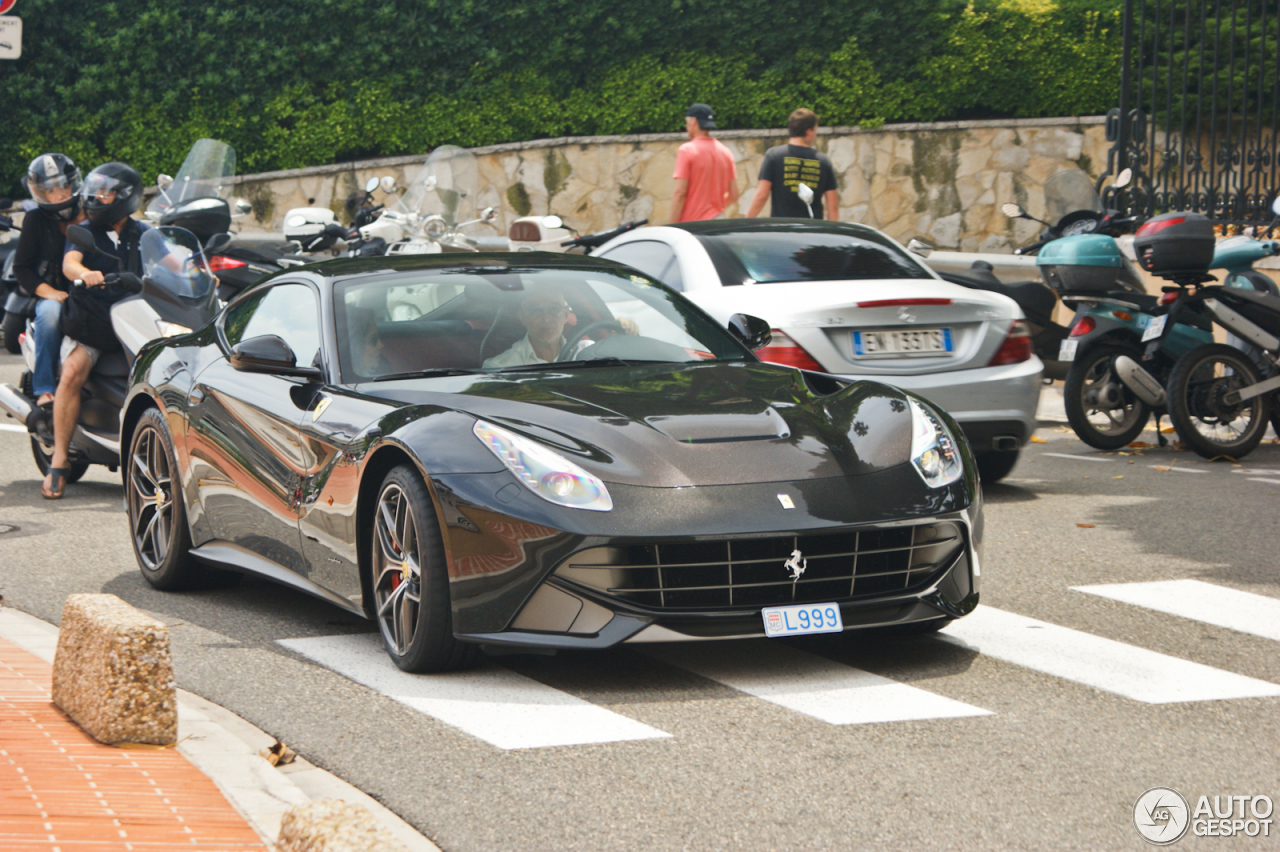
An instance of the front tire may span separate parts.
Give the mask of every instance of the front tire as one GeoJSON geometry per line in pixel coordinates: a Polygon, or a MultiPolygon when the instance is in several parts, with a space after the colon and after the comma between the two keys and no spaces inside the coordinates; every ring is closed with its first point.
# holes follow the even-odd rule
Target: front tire
{"type": "Polygon", "coordinates": [[[20,354],[21,350],[18,336],[24,331],[25,317],[15,313],[4,312],[2,330],[5,349],[11,354],[20,354]]]}
{"type": "Polygon", "coordinates": [[[1223,456],[1239,459],[1253,450],[1265,434],[1271,412],[1270,398],[1266,394],[1232,405],[1222,399],[1229,391],[1243,389],[1259,381],[1259,373],[1252,360],[1240,350],[1224,344],[1205,344],[1184,355],[1175,366],[1170,376],[1168,389],[1170,418],[1180,438],[1198,454],[1207,459],[1223,456]]]}
{"type": "Polygon", "coordinates": [[[438,519],[425,483],[415,467],[404,463],[388,472],[378,491],[371,548],[370,566],[376,618],[389,656],[400,669],[413,673],[453,671],[475,665],[479,652],[478,646],[454,639],[450,590],[444,549],[438,519]]]}
{"type": "Polygon", "coordinates": [[[123,459],[127,509],[130,525],[130,537],[142,576],[152,587],[167,591],[187,589],[197,585],[203,572],[189,553],[191,541],[172,443],[166,424],[160,412],[152,407],[143,413],[133,433],[127,456],[123,459]]]}
{"type": "Polygon", "coordinates": [[[1126,446],[1141,434],[1150,416],[1150,408],[1120,381],[1114,365],[1115,359],[1122,354],[1140,361],[1142,355],[1137,349],[1110,345],[1098,345],[1087,350],[1082,357],[1072,362],[1064,383],[1064,406],[1070,425],[1081,440],[1093,447],[1104,450],[1115,450],[1126,446]],[[1100,424],[1090,421],[1089,414],[1102,413],[1109,422],[1100,424]]]}

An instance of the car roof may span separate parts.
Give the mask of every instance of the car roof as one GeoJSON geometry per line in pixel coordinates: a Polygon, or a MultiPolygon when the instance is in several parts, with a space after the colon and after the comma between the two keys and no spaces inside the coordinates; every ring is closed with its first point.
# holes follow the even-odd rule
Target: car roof
{"type": "Polygon", "coordinates": [[[450,252],[441,254],[384,256],[361,258],[340,258],[293,268],[292,272],[306,272],[329,278],[335,281],[381,273],[399,273],[423,270],[478,270],[498,272],[514,269],[542,268],[551,269],[601,269],[616,270],[630,268],[615,261],[583,255],[549,252],[450,252]]]}
{"type": "Polygon", "coordinates": [[[777,218],[765,217],[698,221],[677,223],[667,226],[689,232],[697,236],[717,236],[729,234],[778,231],[824,233],[860,236],[871,234],[883,236],[883,232],[869,226],[845,222],[797,218],[777,218]]]}

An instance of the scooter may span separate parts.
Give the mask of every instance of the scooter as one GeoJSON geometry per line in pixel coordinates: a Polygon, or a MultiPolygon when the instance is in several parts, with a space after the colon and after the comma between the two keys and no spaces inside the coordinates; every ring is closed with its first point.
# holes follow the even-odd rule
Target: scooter
{"type": "MultiPolygon", "coordinates": [[[[1216,245],[1209,220],[1195,213],[1171,213],[1153,218],[1134,241],[1144,268],[1173,282],[1167,289],[1167,309],[1150,323],[1143,337],[1149,352],[1159,349],[1176,325],[1191,320],[1216,322],[1229,332],[1228,344],[1206,343],[1183,354],[1172,367],[1166,385],[1169,415],[1179,437],[1201,457],[1238,459],[1255,449],[1269,425],[1280,426],[1275,409],[1280,403],[1280,298],[1273,282],[1263,274],[1243,267],[1261,258],[1280,255],[1280,239],[1233,238],[1216,245]],[[1220,264],[1233,269],[1219,285],[1206,271],[1220,264]]],[[[1279,197],[1272,204],[1277,219],[1268,230],[1269,237],[1280,218],[1279,197]]],[[[1131,365],[1138,372],[1146,365],[1131,365]]]]}
{"type": "MultiPolygon", "coordinates": [[[[116,472],[120,463],[119,437],[121,416],[131,366],[140,349],[150,340],[189,332],[208,323],[219,309],[215,278],[209,273],[207,258],[198,239],[185,229],[164,226],[144,232],[140,247],[143,270],[141,279],[127,272],[107,275],[108,282],[120,284],[134,293],[111,306],[111,323],[122,348],[101,355],[83,388],[81,410],[70,447],[68,483],[79,480],[92,464],[101,464],[116,472]]],[[[30,326],[22,337],[22,354],[27,365],[18,385],[0,384],[0,412],[24,424],[30,434],[33,458],[41,474],[47,474],[53,454],[52,427],[45,412],[37,407],[31,383],[35,360],[34,336],[30,326]]],[[[86,252],[100,253],[88,229],[75,224],[68,229],[68,240],[86,252]]],[[[208,248],[216,252],[227,237],[215,237],[208,248]]],[[[75,281],[73,286],[84,287],[83,281],[75,281]]]]}
{"type": "MultiPolygon", "coordinates": [[[[3,318],[0,331],[3,335],[5,349],[12,354],[20,354],[19,337],[28,318],[34,317],[36,298],[23,292],[19,286],[13,269],[16,250],[16,241],[11,240],[3,245],[3,261],[0,265],[0,294],[3,298],[3,318]]],[[[14,224],[11,215],[0,214],[0,233],[22,230],[14,224]]],[[[7,210],[13,205],[9,198],[0,198],[0,210],[7,210]]]]}

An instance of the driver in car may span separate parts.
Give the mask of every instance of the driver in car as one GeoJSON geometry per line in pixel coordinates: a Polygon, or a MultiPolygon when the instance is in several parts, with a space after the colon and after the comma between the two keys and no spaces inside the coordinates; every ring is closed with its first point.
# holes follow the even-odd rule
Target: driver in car
{"type": "MultiPolygon", "coordinates": [[[[564,330],[569,314],[569,309],[562,293],[552,287],[528,290],[521,303],[517,316],[527,333],[506,351],[484,361],[482,367],[488,369],[554,362],[566,345],[564,330]]],[[[628,335],[638,334],[638,326],[631,320],[620,317],[617,321],[628,335]]],[[[597,341],[584,338],[576,342],[574,355],[597,341]]],[[[614,333],[602,328],[598,336],[601,340],[614,333]]]]}

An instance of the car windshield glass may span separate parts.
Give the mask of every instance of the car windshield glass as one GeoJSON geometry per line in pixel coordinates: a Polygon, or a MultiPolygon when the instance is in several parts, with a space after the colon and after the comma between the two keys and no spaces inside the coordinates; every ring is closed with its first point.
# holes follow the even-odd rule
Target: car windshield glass
{"type": "Polygon", "coordinates": [[[494,268],[428,269],[340,281],[334,287],[334,314],[342,380],[353,383],[400,375],[445,375],[453,371],[500,372],[543,363],[566,362],[565,369],[582,368],[582,363],[599,360],[615,364],[650,362],[682,363],[747,357],[735,339],[678,295],[628,270],[601,268],[494,268]]]}
{"type": "Polygon", "coordinates": [[[892,240],[870,229],[858,228],[822,230],[777,226],[768,230],[751,229],[735,232],[698,235],[713,257],[731,257],[755,283],[881,279],[927,278],[934,277],[892,240]]]}

